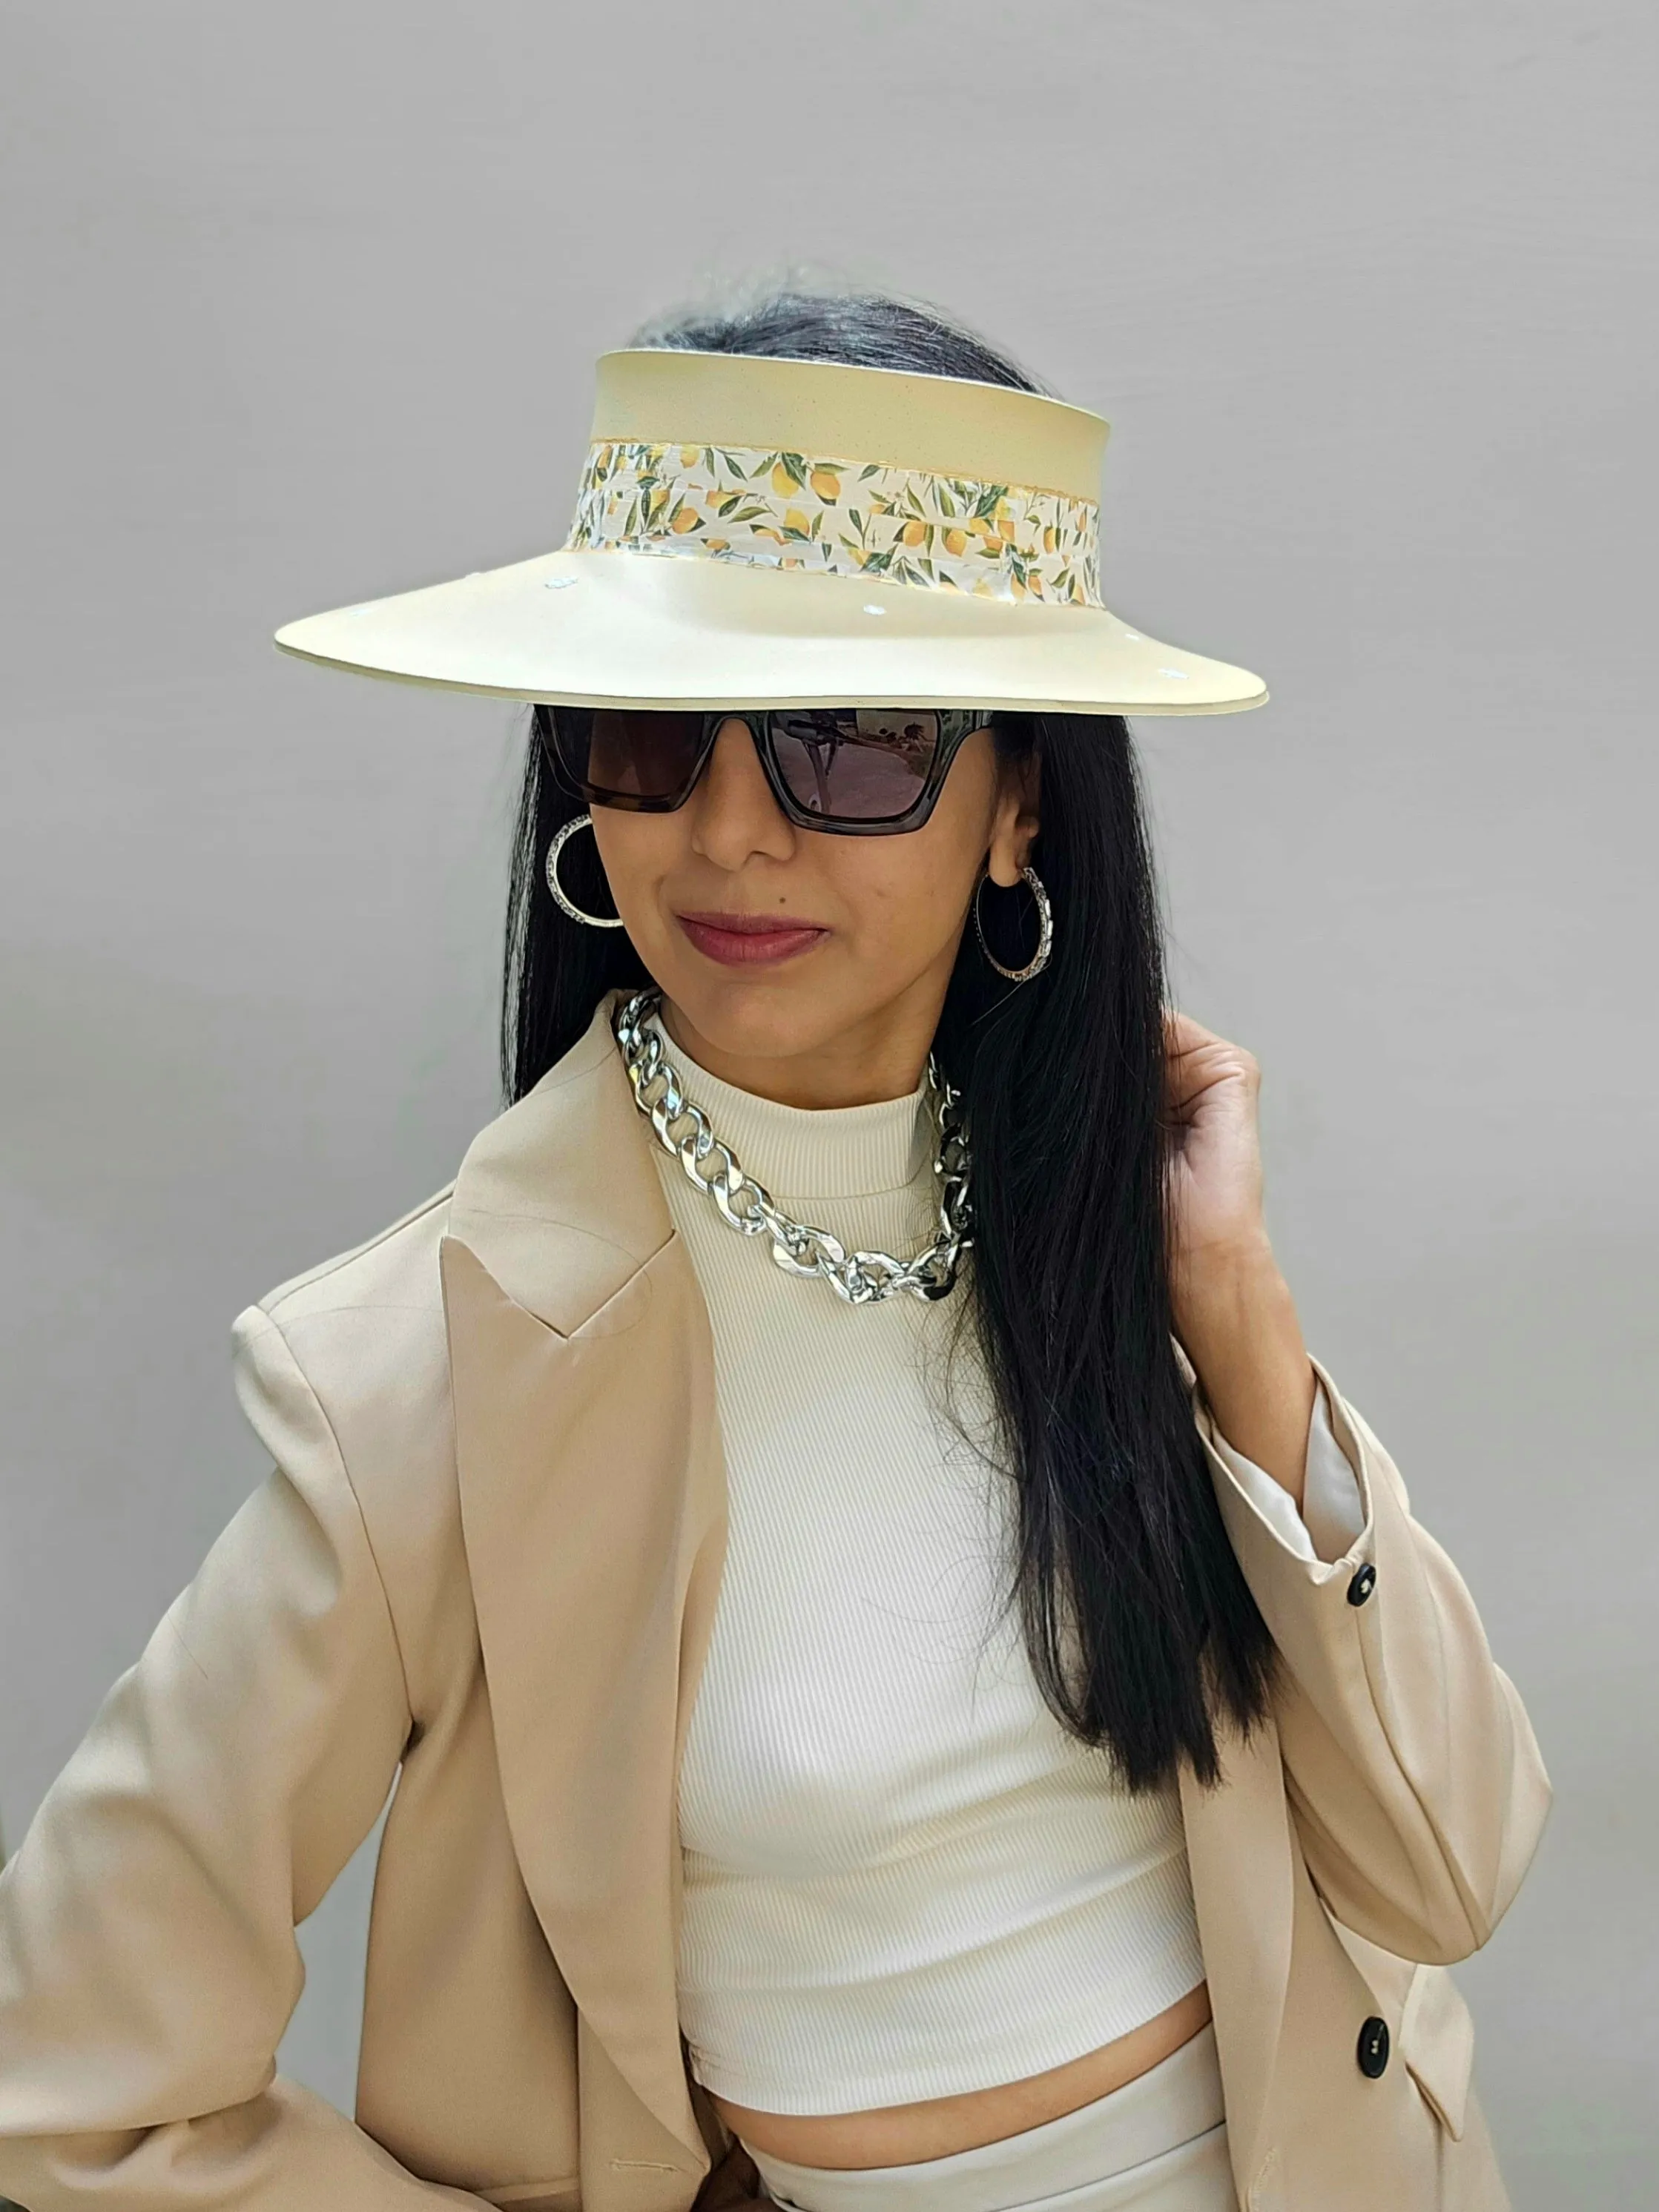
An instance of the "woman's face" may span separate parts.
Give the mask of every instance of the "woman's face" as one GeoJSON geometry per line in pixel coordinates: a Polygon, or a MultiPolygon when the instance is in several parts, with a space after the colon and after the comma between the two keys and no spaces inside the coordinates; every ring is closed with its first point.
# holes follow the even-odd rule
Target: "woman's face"
{"type": "Polygon", "coordinates": [[[631,940],[663,993],[669,1033],[713,1073],[787,1103],[835,1106],[906,1094],[924,1066],[981,866],[999,885],[1016,884],[1037,827],[1031,779],[999,760],[989,728],[976,730],[958,749],[929,820],[918,830],[884,836],[844,836],[795,828],[776,805],[745,724],[733,717],[721,726],[705,770],[684,805],[658,815],[594,806],[594,830],[606,876],[631,940]]]}

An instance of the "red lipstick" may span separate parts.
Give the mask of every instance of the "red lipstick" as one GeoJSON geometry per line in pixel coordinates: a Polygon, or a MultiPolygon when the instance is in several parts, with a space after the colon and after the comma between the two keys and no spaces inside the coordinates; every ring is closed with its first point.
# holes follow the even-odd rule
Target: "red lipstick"
{"type": "Polygon", "coordinates": [[[693,946],[706,956],[725,965],[776,963],[806,951],[829,935],[827,927],[791,916],[721,911],[678,913],[676,918],[693,946]]]}

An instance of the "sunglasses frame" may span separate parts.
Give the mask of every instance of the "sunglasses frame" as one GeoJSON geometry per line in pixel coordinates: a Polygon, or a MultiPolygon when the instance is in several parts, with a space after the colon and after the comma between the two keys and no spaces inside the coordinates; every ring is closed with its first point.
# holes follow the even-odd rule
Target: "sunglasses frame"
{"type": "Polygon", "coordinates": [[[703,711],[696,757],[681,790],[665,798],[610,793],[574,775],[562,758],[558,738],[560,716],[573,711],[555,702],[544,702],[546,713],[538,720],[544,750],[560,785],[588,805],[636,812],[672,812],[684,805],[705,769],[720,728],[729,720],[741,720],[748,729],[770,791],[781,812],[795,827],[826,834],[856,836],[899,835],[921,828],[930,817],[957,750],[970,735],[994,721],[989,709],[920,708],[909,711],[938,714],[941,729],[927,777],[913,803],[898,816],[848,819],[819,815],[806,808],[791,793],[776,757],[771,723],[775,715],[815,710],[721,708],[703,711]]]}

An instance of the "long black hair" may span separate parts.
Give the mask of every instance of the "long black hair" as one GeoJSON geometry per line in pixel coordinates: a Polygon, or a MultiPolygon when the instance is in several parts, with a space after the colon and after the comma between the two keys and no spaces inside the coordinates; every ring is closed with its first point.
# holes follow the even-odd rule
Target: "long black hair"
{"type": "MultiPolygon", "coordinates": [[[[1273,1645],[1225,1534],[1173,1349],[1168,1275],[1169,1144],[1164,1097],[1164,962],[1157,885],[1130,732],[1117,715],[995,714],[998,753],[1011,765],[1037,756],[1042,826],[1031,854],[1053,900],[1057,926],[1049,966],[1028,985],[1005,982],[965,932],[934,1045],[943,1068],[962,1091],[973,1152],[974,1249],[961,1285],[994,1393],[1004,1462],[1018,1482],[1019,1540],[1009,1596],[1019,1602],[1033,1671],[1048,1706],[1076,1738],[1107,1750],[1131,1789],[1165,1783],[1185,1756],[1200,1781],[1218,1779],[1217,1718],[1249,1729],[1266,1711],[1273,1645]]],[[[547,764],[545,708],[534,708],[512,871],[503,1010],[503,1077],[508,1097],[520,1097],[586,1029],[604,992],[650,980],[625,933],[569,922],[548,895],[540,870],[550,837],[582,806],[561,788],[547,764]]],[[[1035,380],[933,309],[886,297],[783,289],[734,313],[686,316],[647,328],[634,343],[901,368],[1039,390],[1035,380]]],[[[592,841],[577,839],[561,861],[568,889],[592,911],[610,910],[592,841]]],[[[1029,956],[1031,921],[1018,951],[1017,899],[998,899],[1012,940],[999,954],[1009,966],[1029,956]]]]}

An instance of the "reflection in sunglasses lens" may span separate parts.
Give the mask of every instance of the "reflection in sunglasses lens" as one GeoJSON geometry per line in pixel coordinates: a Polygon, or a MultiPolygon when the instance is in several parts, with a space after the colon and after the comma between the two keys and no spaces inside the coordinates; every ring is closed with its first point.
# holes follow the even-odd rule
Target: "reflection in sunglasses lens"
{"type": "Polygon", "coordinates": [[[775,752],[784,783],[799,805],[818,815],[845,820],[883,820],[902,816],[917,800],[926,783],[938,745],[939,716],[933,711],[872,708],[779,713],[771,720],[775,752]]]}

